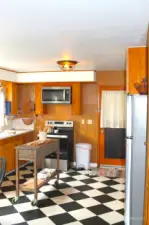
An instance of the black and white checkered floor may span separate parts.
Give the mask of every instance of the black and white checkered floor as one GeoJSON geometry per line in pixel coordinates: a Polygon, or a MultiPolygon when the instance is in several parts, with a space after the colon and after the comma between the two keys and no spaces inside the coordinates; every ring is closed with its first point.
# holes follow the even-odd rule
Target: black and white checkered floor
{"type": "MultiPolygon", "coordinates": [[[[12,204],[12,199],[15,195],[15,175],[13,174],[6,177],[0,189],[0,223],[3,225],[19,224],[17,225],[64,225],[103,225],[124,225],[124,178],[111,179],[104,177],[89,177],[88,171],[73,171],[60,174],[60,185],[58,191],[54,186],[54,180],[52,180],[41,188],[40,189],[38,195],[39,203],[38,207],[30,205],[33,198],[33,193],[21,192],[20,195],[19,202],[12,204]]],[[[21,183],[33,176],[32,167],[29,166],[20,170],[20,181],[21,183]]]]}

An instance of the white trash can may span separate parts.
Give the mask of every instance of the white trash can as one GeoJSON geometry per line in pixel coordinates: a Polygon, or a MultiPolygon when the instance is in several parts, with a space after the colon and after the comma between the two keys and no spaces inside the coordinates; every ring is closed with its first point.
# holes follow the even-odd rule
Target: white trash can
{"type": "Polygon", "coordinates": [[[76,168],[78,169],[80,168],[89,169],[90,165],[90,155],[92,147],[92,145],[87,143],[79,143],[77,144],[76,145],[76,168]]]}

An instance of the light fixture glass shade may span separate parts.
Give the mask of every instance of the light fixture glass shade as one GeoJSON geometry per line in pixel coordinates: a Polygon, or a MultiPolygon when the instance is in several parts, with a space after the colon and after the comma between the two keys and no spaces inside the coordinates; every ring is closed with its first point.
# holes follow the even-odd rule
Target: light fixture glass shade
{"type": "Polygon", "coordinates": [[[57,61],[57,63],[59,66],[61,70],[65,71],[69,71],[73,70],[75,66],[78,62],[73,60],[59,60],[61,61],[57,61]]]}

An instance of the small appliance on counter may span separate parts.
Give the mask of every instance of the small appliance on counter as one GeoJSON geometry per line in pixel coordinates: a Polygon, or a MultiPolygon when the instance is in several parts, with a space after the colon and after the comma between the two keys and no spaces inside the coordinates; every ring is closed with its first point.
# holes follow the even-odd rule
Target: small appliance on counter
{"type": "MultiPolygon", "coordinates": [[[[53,129],[48,129],[47,134],[47,138],[55,138],[60,140],[60,170],[62,170],[67,171],[73,161],[73,156],[74,138],[74,122],[72,121],[61,121],[47,120],[45,126],[48,127],[52,128],[53,129]]],[[[56,157],[56,153],[52,153],[45,158],[45,167],[50,168],[56,168],[56,164],[57,162],[56,157]]]]}

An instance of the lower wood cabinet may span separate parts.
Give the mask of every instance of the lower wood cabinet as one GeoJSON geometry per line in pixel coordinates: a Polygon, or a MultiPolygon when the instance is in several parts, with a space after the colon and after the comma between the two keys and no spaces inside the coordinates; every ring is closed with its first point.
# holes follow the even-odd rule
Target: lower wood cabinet
{"type": "MultiPolygon", "coordinates": [[[[31,141],[33,141],[34,137],[34,132],[29,132],[24,134],[12,137],[5,139],[0,140],[0,157],[3,156],[6,158],[7,165],[6,170],[6,172],[8,172],[14,169],[15,169],[16,164],[15,157],[16,159],[15,152],[15,147],[31,141]]],[[[25,161],[20,162],[20,166],[21,165],[25,163],[25,161]]]]}

